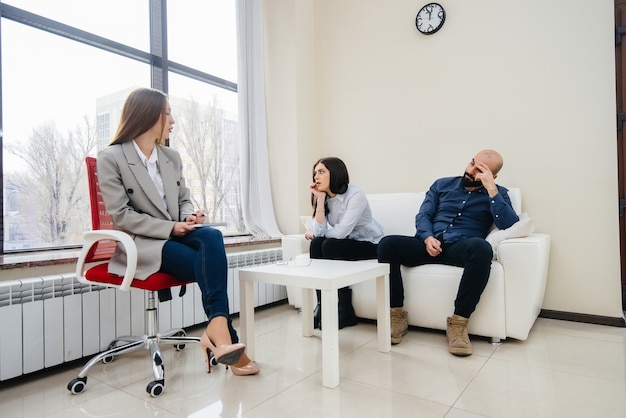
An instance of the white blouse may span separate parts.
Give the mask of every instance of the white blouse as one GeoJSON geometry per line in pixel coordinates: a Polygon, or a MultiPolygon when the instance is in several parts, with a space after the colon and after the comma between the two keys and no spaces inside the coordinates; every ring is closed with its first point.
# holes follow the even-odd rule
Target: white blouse
{"type": "Polygon", "coordinates": [[[156,145],[153,149],[151,154],[149,158],[146,157],[141,150],[133,138],[132,142],[143,164],[146,168],[150,177],[155,185],[156,188],[164,203],[165,207],[167,206],[163,181],[158,165],[158,155],[156,145]]]}
{"type": "Polygon", "coordinates": [[[384,235],[382,225],[373,218],[367,197],[363,191],[356,186],[349,184],[346,193],[338,194],[332,198],[327,198],[327,203],[329,212],[325,219],[325,222],[320,224],[313,220],[312,231],[315,236],[323,236],[329,238],[346,239],[350,239],[362,241],[367,241],[377,244],[384,235]]]}

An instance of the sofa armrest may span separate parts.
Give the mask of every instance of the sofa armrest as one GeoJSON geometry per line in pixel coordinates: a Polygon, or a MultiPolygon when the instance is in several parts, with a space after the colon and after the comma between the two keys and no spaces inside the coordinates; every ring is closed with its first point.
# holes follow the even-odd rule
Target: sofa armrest
{"type": "Polygon", "coordinates": [[[508,239],[501,242],[498,248],[498,261],[502,264],[505,274],[505,293],[506,327],[507,336],[522,340],[527,339],[528,334],[540,312],[544,297],[548,271],[550,244],[550,235],[540,233],[534,233],[526,237],[508,239]]]}
{"type": "Polygon", "coordinates": [[[309,251],[310,241],[305,239],[304,234],[296,234],[292,235],[283,235],[281,242],[283,260],[288,261],[293,258],[303,253],[308,253],[309,251]]]}

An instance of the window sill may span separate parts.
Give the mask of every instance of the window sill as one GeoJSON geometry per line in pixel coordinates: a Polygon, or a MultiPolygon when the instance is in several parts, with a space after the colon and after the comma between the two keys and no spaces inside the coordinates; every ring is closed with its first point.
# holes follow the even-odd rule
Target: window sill
{"type": "MultiPolygon", "coordinates": [[[[44,267],[54,265],[71,264],[75,264],[80,253],[80,249],[72,249],[70,250],[56,250],[33,252],[16,253],[0,255],[0,271],[5,270],[36,267],[44,267]]],[[[249,236],[241,236],[237,237],[224,237],[226,251],[242,247],[255,245],[274,244],[282,242],[280,238],[256,238],[249,236]]]]}

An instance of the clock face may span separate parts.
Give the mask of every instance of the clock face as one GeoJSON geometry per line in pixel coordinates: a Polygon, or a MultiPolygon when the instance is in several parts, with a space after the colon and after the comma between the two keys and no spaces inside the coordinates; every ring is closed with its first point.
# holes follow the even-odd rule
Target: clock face
{"type": "Polygon", "coordinates": [[[419,31],[424,34],[434,34],[443,26],[445,19],[445,12],[442,6],[437,3],[429,3],[420,9],[416,17],[416,26],[419,31]]]}

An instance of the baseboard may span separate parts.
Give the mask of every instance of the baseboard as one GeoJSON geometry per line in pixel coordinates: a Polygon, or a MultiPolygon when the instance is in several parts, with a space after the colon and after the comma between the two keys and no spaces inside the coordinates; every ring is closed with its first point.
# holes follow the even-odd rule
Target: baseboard
{"type": "Polygon", "coordinates": [[[626,322],[624,317],[610,317],[586,314],[567,312],[548,310],[542,309],[540,312],[539,317],[550,319],[564,320],[569,321],[602,325],[621,327],[626,327],[626,322]]]}

